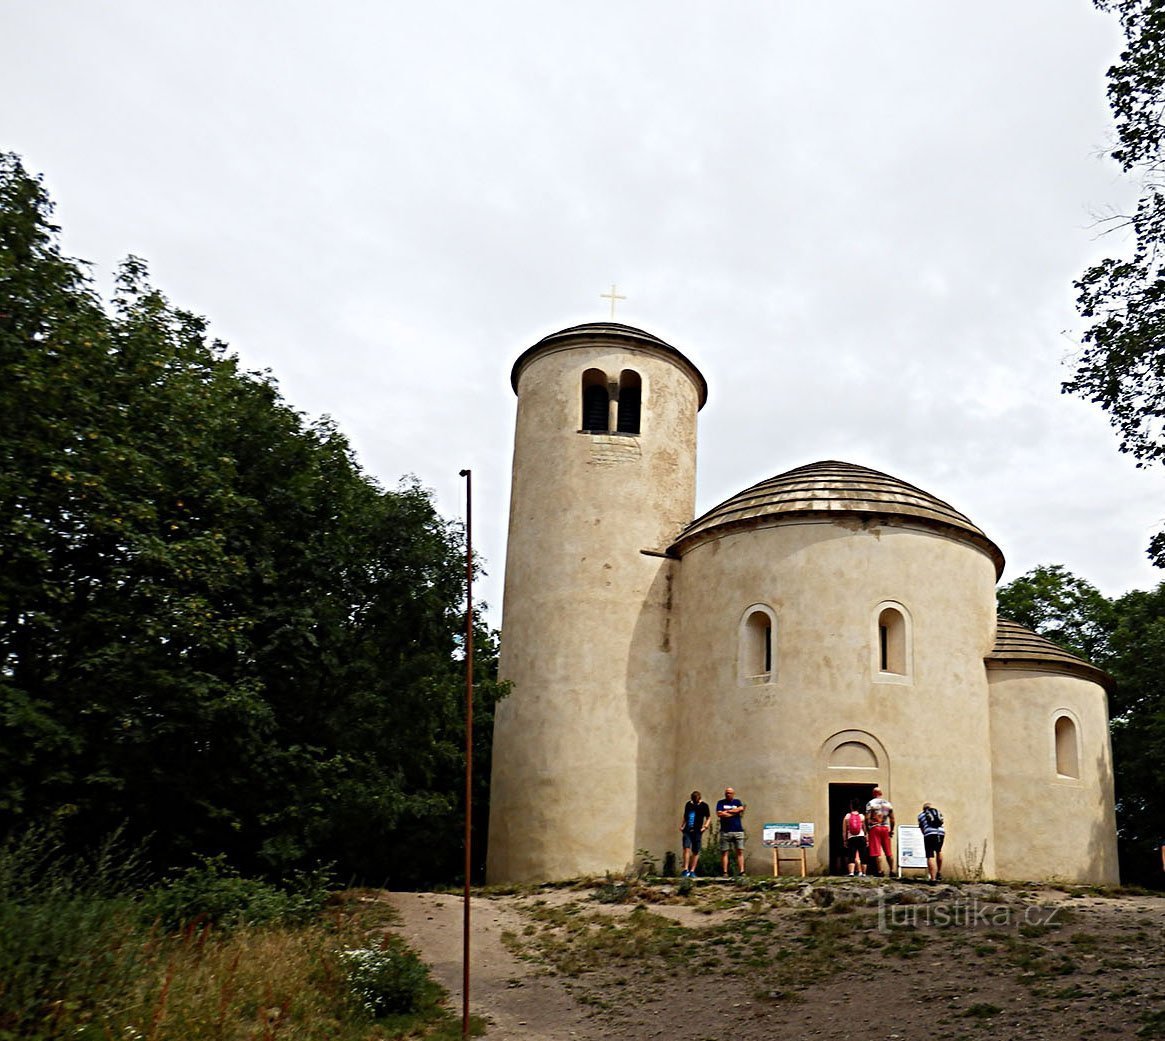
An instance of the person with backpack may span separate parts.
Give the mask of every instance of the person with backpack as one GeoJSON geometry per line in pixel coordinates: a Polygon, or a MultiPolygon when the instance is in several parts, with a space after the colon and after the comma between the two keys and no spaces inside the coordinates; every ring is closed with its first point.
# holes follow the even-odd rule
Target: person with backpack
{"type": "Polygon", "coordinates": [[[857,800],[851,800],[849,812],[843,817],[842,830],[848,862],[848,876],[866,877],[865,860],[868,856],[865,818],[861,811],[857,800]]]}
{"type": "Polygon", "coordinates": [[[928,876],[931,882],[942,881],[942,852],[945,836],[944,818],[939,810],[928,802],[923,804],[922,812],[918,816],[918,823],[922,831],[927,861],[928,876]]]}

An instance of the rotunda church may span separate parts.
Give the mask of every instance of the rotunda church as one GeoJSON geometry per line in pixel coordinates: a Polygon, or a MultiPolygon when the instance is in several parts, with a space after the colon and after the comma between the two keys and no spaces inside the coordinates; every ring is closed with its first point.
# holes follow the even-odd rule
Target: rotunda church
{"type": "Polygon", "coordinates": [[[712,804],[727,785],[746,803],[747,870],[770,872],[773,858],[760,839],[765,821],[814,822],[811,872],[837,870],[841,819],[852,798],[864,804],[876,783],[895,805],[899,824],[911,824],[925,800],[941,807],[948,823],[947,866],[980,865],[986,877],[1116,882],[1118,874],[1105,673],[996,613],[995,592],[1004,557],[988,535],[948,503],[893,476],[840,460],[810,463],[760,482],[694,519],[697,415],[708,395],[705,378],[680,351],[643,330],[604,321],[548,335],[518,357],[511,375],[518,402],[501,640],[501,676],[513,685],[496,713],[487,872],[491,882],[559,879],[628,869],[643,849],[658,857],[679,847],[679,810],[694,787],[712,804]]]}

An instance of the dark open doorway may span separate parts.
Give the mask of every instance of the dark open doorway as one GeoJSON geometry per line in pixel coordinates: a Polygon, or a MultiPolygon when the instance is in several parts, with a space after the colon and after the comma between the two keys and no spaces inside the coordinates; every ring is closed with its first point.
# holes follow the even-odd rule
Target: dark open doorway
{"type": "Polygon", "coordinates": [[[851,801],[857,802],[859,811],[864,812],[867,802],[871,799],[875,784],[829,783],[829,818],[827,824],[827,831],[829,838],[830,874],[847,874],[848,870],[844,839],[841,828],[843,816],[850,810],[851,801]]]}

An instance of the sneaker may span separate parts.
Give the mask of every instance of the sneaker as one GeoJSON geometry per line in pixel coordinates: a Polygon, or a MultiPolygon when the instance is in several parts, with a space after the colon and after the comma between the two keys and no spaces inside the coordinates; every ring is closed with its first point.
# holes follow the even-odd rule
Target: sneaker
{"type": "Polygon", "coordinates": [[[941,873],[937,873],[935,879],[935,881],[940,881],[940,883],[943,879],[941,873]]]}

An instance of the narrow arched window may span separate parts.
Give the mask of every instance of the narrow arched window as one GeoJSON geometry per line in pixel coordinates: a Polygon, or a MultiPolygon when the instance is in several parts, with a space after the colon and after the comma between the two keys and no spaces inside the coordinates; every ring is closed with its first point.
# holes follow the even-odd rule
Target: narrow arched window
{"type": "Polygon", "coordinates": [[[581,429],[585,432],[609,432],[610,399],[605,373],[597,369],[588,369],[582,375],[582,414],[581,429]]]}
{"type": "Polygon", "coordinates": [[[640,434],[642,382],[639,374],[632,370],[623,370],[620,377],[618,396],[617,421],[617,431],[623,433],[640,434]]]}
{"type": "Polygon", "coordinates": [[[1068,715],[1061,715],[1055,720],[1054,729],[1056,771],[1059,776],[1079,779],[1079,755],[1076,724],[1068,715]]]}
{"type": "Polygon", "coordinates": [[[898,681],[910,675],[912,651],[909,618],[905,608],[895,603],[887,602],[879,605],[876,616],[874,658],[876,678],[886,681],[898,681]]]}
{"type": "Polygon", "coordinates": [[[746,685],[768,683],[775,677],[775,619],[770,609],[762,605],[755,605],[746,610],[740,626],[738,660],[738,673],[740,682],[746,685]]]}

